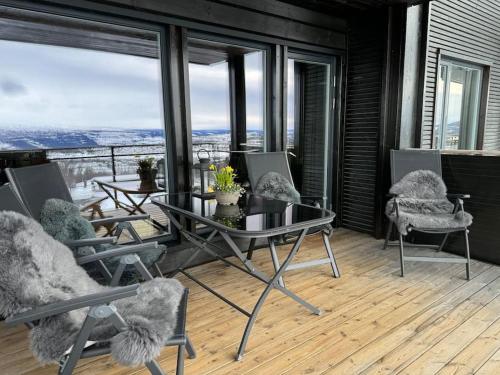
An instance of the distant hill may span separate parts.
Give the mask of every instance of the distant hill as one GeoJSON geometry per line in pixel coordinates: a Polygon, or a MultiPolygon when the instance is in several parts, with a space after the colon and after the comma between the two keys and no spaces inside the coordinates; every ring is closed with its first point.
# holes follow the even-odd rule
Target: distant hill
{"type": "MultiPolygon", "coordinates": [[[[0,128],[0,150],[21,150],[44,149],[79,148],[87,148],[103,146],[119,145],[130,145],[163,144],[165,141],[165,136],[163,130],[159,129],[108,129],[100,130],[96,129],[88,130],[47,129],[41,130],[21,130],[13,128],[5,129],[0,128]]],[[[225,143],[230,142],[230,131],[225,129],[212,129],[208,130],[193,130],[193,144],[213,143],[225,143]]],[[[249,130],[247,133],[249,138],[256,137],[262,137],[263,130],[249,130]]]]}
{"type": "Polygon", "coordinates": [[[67,148],[82,148],[114,145],[149,144],[164,143],[164,132],[159,129],[128,129],[106,130],[70,130],[58,129],[34,130],[0,129],[1,148],[4,150],[19,150],[42,149],[67,148]]]}

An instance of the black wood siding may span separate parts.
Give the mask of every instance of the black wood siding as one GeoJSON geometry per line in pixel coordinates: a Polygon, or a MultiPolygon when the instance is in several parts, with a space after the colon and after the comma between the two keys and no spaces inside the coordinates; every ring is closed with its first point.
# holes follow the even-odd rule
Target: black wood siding
{"type": "MultiPolygon", "coordinates": [[[[470,244],[471,254],[473,258],[500,264],[500,222],[499,218],[500,210],[500,156],[442,155],[443,176],[450,192],[467,193],[471,194],[471,199],[465,200],[465,209],[474,216],[473,224],[470,229],[470,244]]],[[[453,252],[464,254],[464,242],[463,235],[452,235],[446,250],[453,252]]]]}
{"type": "Polygon", "coordinates": [[[500,0],[436,0],[431,2],[425,87],[421,139],[421,148],[431,148],[434,117],[434,107],[436,91],[436,75],[439,49],[443,53],[449,52],[463,56],[464,59],[481,60],[492,63],[490,74],[490,87],[489,102],[486,114],[483,149],[500,149],[500,0]]]}
{"type": "Polygon", "coordinates": [[[80,0],[50,0],[46,2],[89,9],[96,9],[116,15],[125,14],[133,18],[155,20],[162,23],[197,28],[193,22],[203,24],[205,28],[213,28],[222,27],[232,29],[232,33],[224,33],[230,36],[239,37],[241,32],[249,32],[258,36],[276,38],[284,44],[291,42],[305,43],[328,48],[345,49],[346,45],[345,31],[346,27],[346,21],[332,15],[309,10],[274,0],[167,0],[96,0],[92,1],[80,0]]]}
{"type": "Polygon", "coordinates": [[[342,225],[348,228],[373,234],[375,230],[375,215],[377,172],[377,162],[381,122],[382,87],[384,74],[385,36],[387,26],[383,24],[384,14],[378,17],[368,17],[358,18],[352,22],[349,29],[348,44],[348,58],[345,121],[343,149],[343,163],[341,209],[341,219],[342,225]]]}

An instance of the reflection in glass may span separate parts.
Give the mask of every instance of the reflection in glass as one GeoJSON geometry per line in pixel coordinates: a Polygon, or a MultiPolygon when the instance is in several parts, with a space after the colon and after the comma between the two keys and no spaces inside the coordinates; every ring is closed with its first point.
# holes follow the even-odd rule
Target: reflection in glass
{"type": "Polygon", "coordinates": [[[476,146],[479,117],[482,71],[481,67],[443,59],[440,65],[437,85],[436,109],[434,129],[434,146],[443,149],[474,149],[476,146]]]}
{"type": "Polygon", "coordinates": [[[189,63],[191,114],[193,162],[198,163],[198,152],[201,150],[209,150],[212,159],[219,161],[228,160],[231,140],[231,134],[229,100],[229,77],[228,62],[224,60],[209,64],[189,63]]]}
{"type": "Polygon", "coordinates": [[[287,124],[287,149],[290,153],[290,165],[293,179],[298,190],[305,196],[328,197],[328,163],[330,107],[330,68],[329,64],[293,59],[288,59],[287,124]]]}
{"type": "Polygon", "coordinates": [[[325,223],[333,220],[334,214],[330,211],[306,205],[290,203],[253,195],[247,195],[238,201],[238,205],[232,206],[219,206],[215,199],[205,199],[197,197],[189,193],[179,193],[162,195],[155,197],[154,201],[161,206],[166,204],[171,212],[187,212],[192,216],[196,216],[199,221],[211,224],[215,222],[227,228],[242,231],[249,231],[283,230],[288,231],[291,226],[298,225],[314,220],[325,220],[325,223]]]}
{"type": "MultiPolygon", "coordinates": [[[[263,151],[265,147],[265,82],[264,78],[265,52],[254,48],[192,37],[188,39],[189,74],[191,109],[193,165],[199,164],[198,151],[207,150],[210,155],[210,162],[218,164],[229,164],[237,171],[238,182],[244,183],[246,179],[243,151],[263,151]]],[[[202,181],[194,175],[192,187],[197,188],[202,181]]]]}
{"type": "MultiPolygon", "coordinates": [[[[0,150],[16,151],[38,149],[44,150],[48,159],[58,162],[74,199],[80,201],[105,196],[92,181],[95,176],[109,180],[138,179],[135,155],[153,157],[158,161],[165,160],[165,140],[163,111],[162,80],[159,45],[160,37],[158,32],[88,20],[11,8],[8,17],[0,20],[5,25],[2,34],[11,33],[7,40],[0,40],[0,150]],[[33,42],[34,34],[39,42],[33,42]]],[[[115,209],[111,201],[107,200],[101,203],[102,209],[115,209]]]]}
{"type": "Polygon", "coordinates": [[[245,82],[246,104],[246,149],[264,151],[265,140],[264,99],[264,53],[261,51],[246,53],[244,57],[245,61],[245,82]]]}

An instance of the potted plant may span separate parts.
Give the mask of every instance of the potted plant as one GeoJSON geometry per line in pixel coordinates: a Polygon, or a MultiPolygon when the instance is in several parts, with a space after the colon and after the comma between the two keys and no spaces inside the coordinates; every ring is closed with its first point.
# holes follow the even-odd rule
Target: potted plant
{"type": "Polygon", "coordinates": [[[236,174],[234,173],[234,169],[230,166],[222,166],[218,168],[216,165],[212,164],[209,168],[212,172],[214,177],[214,183],[213,188],[215,192],[215,197],[219,205],[236,205],[238,201],[244,190],[239,184],[234,181],[236,174]]]}
{"type": "Polygon", "coordinates": [[[154,157],[146,157],[148,158],[137,159],[137,172],[139,176],[141,183],[141,188],[145,188],[153,186],[155,183],[156,176],[158,171],[157,169],[153,167],[155,161],[154,157]]]}

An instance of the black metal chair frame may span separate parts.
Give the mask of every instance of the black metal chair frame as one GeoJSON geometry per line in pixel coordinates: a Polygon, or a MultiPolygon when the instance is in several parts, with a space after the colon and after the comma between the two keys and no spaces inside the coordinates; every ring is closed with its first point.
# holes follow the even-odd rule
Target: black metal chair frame
{"type": "MultiPolygon", "coordinates": [[[[440,234],[444,235],[443,239],[439,245],[427,244],[412,244],[404,241],[404,237],[398,230],[398,240],[393,242],[390,239],[395,225],[390,219],[383,247],[384,250],[389,246],[399,246],[401,275],[404,276],[405,268],[405,261],[422,262],[432,262],[455,263],[465,264],[466,268],[466,278],[470,281],[470,251],[468,234],[469,230],[467,226],[456,228],[424,228],[409,226],[408,233],[412,231],[433,234],[440,234]],[[405,256],[405,246],[428,248],[434,249],[438,252],[442,251],[449,237],[450,233],[463,232],[465,243],[465,253],[463,258],[447,257],[413,256],[405,256]]],[[[408,173],[420,169],[431,170],[442,177],[441,156],[439,150],[405,149],[407,150],[391,150],[391,180],[393,184],[397,182],[408,173]]],[[[465,194],[447,194],[447,198],[455,201],[454,214],[459,211],[464,212],[464,199],[469,199],[471,195],[465,194]]],[[[394,198],[393,209],[396,213],[396,217],[399,217],[399,198],[395,195],[388,194],[388,197],[394,198]]]]}
{"type": "MultiPolygon", "coordinates": [[[[294,187],[294,184],[286,152],[252,152],[250,153],[245,153],[245,161],[251,188],[254,189],[260,179],[264,174],[272,171],[277,172],[284,176],[294,187]],[[260,161],[259,159],[265,159],[266,165],[260,168],[256,167],[256,163],[260,161]]],[[[288,265],[284,272],[288,271],[330,264],[333,276],[337,278],[340,277],[340,271],[338,266],[329,240],[333,232],[333,228],[330,223],[319,228],[315,228],[307,233],[307,236],[321,234],[324,246],[327,253],[327,258],[316,259],[288,265]]],[[[281,238],[275,237],[268,238],[268,244],[270,251],[273,265],[277,272],[280,268],[280,264],[276,249],[276,244],[282,242],[281,238]]],[[[321,196],[301,196],[301,199],[307,201],[312,205],[317,207],[321,206],[320,202],[324,200],[321,196]]],[[[256,238],[251,238],[247,254],[247,259],[250,260],[255,249],[256,238]]],[[[280,286],[284,287],[285,285],[282,275],[279,279],[280,286]]]]}

